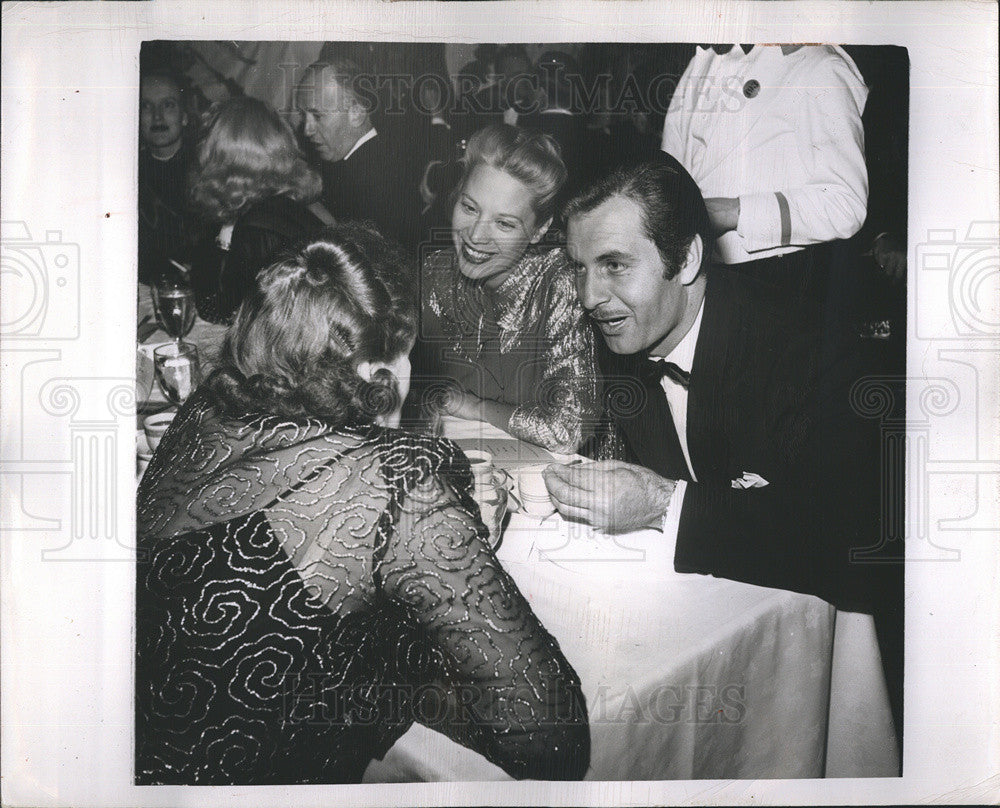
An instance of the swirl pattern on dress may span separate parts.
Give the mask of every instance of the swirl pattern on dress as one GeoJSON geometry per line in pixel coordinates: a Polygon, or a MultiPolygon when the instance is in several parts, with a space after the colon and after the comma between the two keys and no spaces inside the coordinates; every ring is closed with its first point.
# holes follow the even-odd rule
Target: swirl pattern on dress
{"type": "Polygon", "coordinates": [[[478,750],[515,777],[561,779],[582,777],[590,760],[587,712],[576,674],[492,552],[474,499],[469,464],[453,442],[375,427],[332,430],[320,421],[291,422],[273,417],[227,418],[203,392],[190,399],[162,440],[138,493],[139,561],[137,566],[136,775],[137,784],[254,784],[359,782],[371,758],[380,757],[416,719],[478,750]]]}

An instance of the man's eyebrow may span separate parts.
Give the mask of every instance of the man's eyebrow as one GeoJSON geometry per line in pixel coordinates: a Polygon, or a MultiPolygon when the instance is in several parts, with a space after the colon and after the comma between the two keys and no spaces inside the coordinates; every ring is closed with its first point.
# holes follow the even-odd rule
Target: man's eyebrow
{"type": "Polygon", "coordinates": [[[632,258],[628,253],[618,250],[610,250],[598,256],[597,262],[602,263],[613,261],[623,262],[632,258]]]}

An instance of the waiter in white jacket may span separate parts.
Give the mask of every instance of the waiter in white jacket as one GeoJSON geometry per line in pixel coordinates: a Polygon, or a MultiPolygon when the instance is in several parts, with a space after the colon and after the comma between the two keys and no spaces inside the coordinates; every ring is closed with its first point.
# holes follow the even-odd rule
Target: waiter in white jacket
{"type": "Polygon", "coordinates": [[[662,148],[681,162],[700,186],[717,234],[717,260],[783,289],[794,303],[823,296],[827,273],[833,270],[830,250],[814,247],[850,237],[860,229],[866,217],[868,187],[862,118],[868,90],[854,62],[840,47],[823,45],[700,46],[682,76],[665,120],[662,148]]]}

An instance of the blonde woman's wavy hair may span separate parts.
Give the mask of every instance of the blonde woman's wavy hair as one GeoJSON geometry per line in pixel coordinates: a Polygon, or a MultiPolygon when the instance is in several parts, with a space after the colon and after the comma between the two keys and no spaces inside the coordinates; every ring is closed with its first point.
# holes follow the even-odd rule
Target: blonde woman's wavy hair
{"type": "Polygon", "coordinates": [[[400,406],[398,382],[388,369],[379,369],[370,382],[358,375],[357,366],[362,361],[390,362],[409,352],[417,333],[415,268],[402,250],[364,222],[345,222],[328,228],[258,274],[255,287],[245,298],[224,340],[216,369],[205,385],[225,411],[236,417],[252,413],[290,417],[319,417],[336,426],[370,423],[400,406]]]}
{"type": "Polygon", "coordinates": [[[308,204],[316,200],[322,189],[321,177],[304,159],[291,127],[275,110],[262,101],[248,97],[232,98],[218,106],[210,120],[206,134],[198,149],[198,162],[190,189],[191,202],[208,217],[223,222],[232,222],[250,206],[261,199],[278,194],[284,194],[301,203],[308,204]]]}
{"type": "Polygon", "coordinates": [[[531,205],[539,225],[551,218],[556,211],[558,195],[567,179],[567,170],[561,156],[561,149],[557,141],[549,135],[505,124],[494,124],[476,131],[470,138],[462,162],[462,177],[455,190],[456,197],[477,165],[485,164],[508,174],[527,186],[532,195],[531,205]]]}

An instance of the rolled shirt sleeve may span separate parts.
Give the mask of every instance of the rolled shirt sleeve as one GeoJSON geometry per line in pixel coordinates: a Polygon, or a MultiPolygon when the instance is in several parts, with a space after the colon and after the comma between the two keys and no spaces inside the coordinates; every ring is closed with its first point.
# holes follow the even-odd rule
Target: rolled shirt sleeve
{"type": "Polygon", "coordinates": [[[666,116],[662,146],[688,169],[706,197],[738,198],[740,209],[736,230],[721,235],[716,246],[724,263],[738,263],[790,252],[808,245],[849,237],[860,229],[866,217],[868,186],[862,118],[868,91],[856,66],[842,49],[832,46],[806,46],[786,55],[775,46],[759,46],[745,57],[726,57],[699,50],[676,91],[684,98],[666,116]],[[761,86],[757,94],[745,95],[753,79],[761,86]]]}
{"type": "Polygon", "coordinates": [[[740,195],[740,215],[737,230],[747,252],[786,246],[802,246],[850,237],[860,230],[866,216],[868,179],[864,156],[864,136],[861,118],[867,91],[852,65],[831,57],[822,61],[803,82],[803,104],[800,113],[801,137],[799,143],[799,156],[808,178],[802,184],[777,189],[773,192],[740,195]]]}

